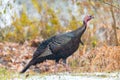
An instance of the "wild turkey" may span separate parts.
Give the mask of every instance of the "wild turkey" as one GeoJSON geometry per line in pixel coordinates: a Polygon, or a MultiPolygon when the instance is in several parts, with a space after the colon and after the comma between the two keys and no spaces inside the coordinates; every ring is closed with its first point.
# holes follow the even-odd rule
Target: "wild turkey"
{"type": "Polygon", "coordinates": [[[46,60],[46,59],[51,60],[55,60],[56,63],[58,63],[60,59],[63,59],[63,63],[67,64],[66,63],[66,61],[67,57],[68,57],[74,53],[78,48],[79,47],[79,43],[81,43],[83,46],[83,42],[81,41],[81,37],[82,35],[85,31],[87,26],[87,22],[93,18],[93,16],[86,16],[83,21],[83,25],[79,28],[73,31],[57,35],[54,36],[44,41],[40,44],[39,45],[36,51],[34,52],[32,60],[28,63],[28,65],[20,72],[23,73],[32,65],[37,65],[35,64],[40,63],[46,60]]]}

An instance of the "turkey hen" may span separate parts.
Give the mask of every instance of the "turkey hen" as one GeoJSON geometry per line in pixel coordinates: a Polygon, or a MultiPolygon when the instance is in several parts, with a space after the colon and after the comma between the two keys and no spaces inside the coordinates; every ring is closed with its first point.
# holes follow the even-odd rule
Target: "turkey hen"
{"type": "Polygon", "coordinates": [[[78,49],[79,45],[80,42],[83,46],[83,42],[81,41],[81,37],[82,35],[85,31],[87,26],[87,22],[91,20],[94,17],[92,16],[87,16],[89,15],[85,16],[84,20],[83,21],[83,25],[77,29],[73,31],[61,34],[56,35],[44,41],[40,44],[39,45],[35,52],[34,51],[33,57],[29,63],[28,62],[27,66],[20,72],[23,73],[32,65],[37,65],[35,64],[40,63],[46,60],[46,59],[49,60],[55,60],[56,63],[58,63],[60,59],[63,59],[63,63],[67,64],[66,63],[66,59],[71,55],[78,49]]]}

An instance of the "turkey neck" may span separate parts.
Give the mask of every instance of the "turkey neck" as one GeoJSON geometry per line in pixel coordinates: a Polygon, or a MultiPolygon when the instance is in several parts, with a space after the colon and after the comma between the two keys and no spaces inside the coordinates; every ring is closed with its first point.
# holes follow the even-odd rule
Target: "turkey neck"
{"type": "Polygon", "coordinates": [[[84,20],[83,23],[82,27],[79,28],[73,31],[73,32],[75,35],[75,36],[80,38],[85,31],[87,26],[87,24],[84,20]]]}

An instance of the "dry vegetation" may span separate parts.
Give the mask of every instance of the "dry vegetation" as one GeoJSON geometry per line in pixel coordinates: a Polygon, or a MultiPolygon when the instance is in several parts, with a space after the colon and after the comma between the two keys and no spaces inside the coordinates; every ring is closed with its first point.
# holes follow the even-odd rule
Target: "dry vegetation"
{"type": "Polygon", "coordinates": [[[115,71],[119,71],[120,69],[120,64],[119,66],[120,62],[120,46],[109,46],[103,45],[105,46],[95,48],[89,51],[90,52],[84,52],[81,56],[80,54],[83,52],[79,52],[79,55],[78,53],[75,55],[74,55],[70,58],[69,59],[69,63],[73,64],[70,62],[77,61],[77,64],[76,71],[89,72],[104,72],[115,71]]]}
{"type": "MultiPolygon", "coordinates": [[[[83,50],[79,50],[73,55],[68,58],[68,63],[71,68],[71,72],[107,72],[116,71],[120,70],[120,46],[107,46],[105,45],[101,47],[97,47],[88,51],[86,50],[86,46],[83,47],[83,50]]],[[[16,43],[10,43],[6,42],[4,43],[0,43],[0,49],[1,47],[0,54],[0,67],[3,67],[10,70],[17,71],[19,72],[28,62],[31,58],[35,49],[37,48],[33,47],[30,47],[30,43],[29,45],[26,41],[26,43],[23,44],[25,45],[20,45],[16,43]]],[[[34,70],[38,72],[54,72],[54,68],[55,64],[54,61],[50,60],[48,60],[44,62],[40,64],[39,64],[35,67],[32,66],[30,69],[30,71],[32,71],[34,70]]],[[[62,64],[59,64],[59,66],[58,64],[59,72],[64,71],[66,70],[62,64]]],[[[59,62],[61,63],[61,61],[59,62]]]]}

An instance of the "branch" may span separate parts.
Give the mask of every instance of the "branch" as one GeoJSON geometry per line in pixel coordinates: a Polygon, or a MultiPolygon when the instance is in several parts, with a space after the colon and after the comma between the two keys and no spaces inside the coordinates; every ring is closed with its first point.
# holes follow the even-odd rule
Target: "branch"
{"type": "Polygon", "coordinates": [[[120,8],[119,8],[114,5],[107,2],[103,1],[103,3],[111,6],[119,10],[120,10],[120,8]]]}
{"type": "MultiPolygon", "coordinates": [[[[113,7],[111,6],[110,10],[112,15],[113,21],[112,27],[113,27],[115,38],[116,46],[120,45],[119,44],[117,34],[116,25],[116,21],[113,10],[113,7]]],[[[112,3],[110,4],[112,5],[112,3]]]]}

